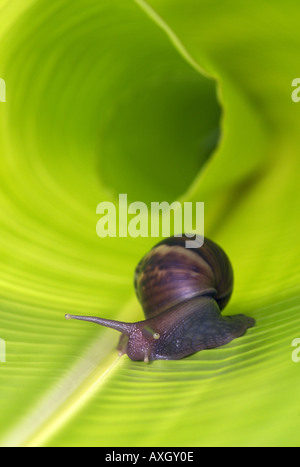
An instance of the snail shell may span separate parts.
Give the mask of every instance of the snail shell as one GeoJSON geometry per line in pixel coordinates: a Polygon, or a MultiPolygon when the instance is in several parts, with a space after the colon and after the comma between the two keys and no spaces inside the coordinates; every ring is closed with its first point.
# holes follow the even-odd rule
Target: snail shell
{"type": "Polygon", "coordinates": [[[157,244],[139,263],[136,268],[134,278],[134,284],[137,296],[142,306],[146,319],[135,323],[128,323],[93,317],[66,315],[68,319],[73,318],[93,322],[116,329],[122,333],[118,347],[120,356],[125,353],[133,360],[179,359],[201,350],[221,346],[244,334],[246,330],[255,324],[255,320],[244,315],[222,316],[221,311],[229,301],[233,290],[233,272],[231,264],[226,254],[217,244],[206,238],[202,247],[189,249],[185,247],[185,243],[188,238],[183,235],[182,237],[170,237],[157,244]]]}
{"type": "Polygon", "coordinates": [[[186,237],[170,237],[156,245],[139,263],[135,272],[134,284],[137,296],[143,308],[146,318],[154,317],[177,304],[193,298],[208,295],[214,298],[219,306],[220,310],[224,308],[229,300],[233,290],[233,272],[231,264],[227,256],[222,249],[210,240],[206,239],[202,247],[197,249],[189,249],[185,247],[186,237]]]}

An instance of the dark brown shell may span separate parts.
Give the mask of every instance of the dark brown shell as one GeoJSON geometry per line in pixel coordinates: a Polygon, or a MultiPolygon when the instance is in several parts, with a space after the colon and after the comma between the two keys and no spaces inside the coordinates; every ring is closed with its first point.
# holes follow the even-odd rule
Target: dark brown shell
{"type": "Polygon", "coordinates": [[[190,298],[202,296],[210,296],[218,303],[220,310],[224,308],[228,302],[233,290],[233,272],[231,264],[223,249],[206,237],[202,246],[198,248],[186,248],[186,241],[190,239],[184,236],[180,237],[170,237],[157,244],[139,263],[135,271],[134,284],[137,296],[143,308],[146,319],[151,318],[190,298]]]}

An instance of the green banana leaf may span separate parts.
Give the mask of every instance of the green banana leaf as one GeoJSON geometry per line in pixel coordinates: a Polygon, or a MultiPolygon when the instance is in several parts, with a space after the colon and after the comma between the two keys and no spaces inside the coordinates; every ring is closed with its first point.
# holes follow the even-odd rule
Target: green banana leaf
{"type": "Polygon", "coordinates": [[[144,0],[0,0],[0,77],[6,84],[6,102],[0,102],[0,337],[5,344],[5,361],[0,361],[0,444],[6,446],[299,446],[299,364],[292,360],[293,340],[300,337],[300,222],[299,218],[300,140],[300,104],[292,101],[292,80],[299,76],[300,37],[298,27],[299,5],[293,1],[266,1],[144,0]],[[224,314],[244,313],[256,319],[256,326],[226,346],[203,351],[177,361],[132,362],[126,355],[120,358],[115,350],[119,338],[115,331],[86,323],[64,320],[65,313],[84,314],[128,321],[142,320],[142,311],[133,291],[133,274],[137,262],[159,240],[154,238],[99,238],[96,233],[96,206],[103,201],[117,202],[119,193],[127,193],[129,201],[200,201],[205,203],[205,234],[224,248],[232,262],[235,274],[234,294],[224,314]]]}

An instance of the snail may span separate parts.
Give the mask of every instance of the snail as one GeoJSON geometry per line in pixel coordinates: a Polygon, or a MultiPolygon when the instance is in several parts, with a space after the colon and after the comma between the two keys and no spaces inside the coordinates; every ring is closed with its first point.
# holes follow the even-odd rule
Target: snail
{"type": "Polygon", "coordinates": [[[254,319],[241,314],[233,316],[222,316],[221,311],[227,304],[233,292],[233,272],[231,264],[223,249],[206,237],[201,247],[190,249],[185,247],[186,235],[181,237],[170,237],[158,243],[142,259],[136,267],[134,278],[134,285],[137,297],[144,311],[145,319],[134,323],[122,322],[90,316],[65,315],[66,319],[76,319],[96,323],[116,330],[122,333],[118,347],[120,356],[126,353],[131,360],[142,360],[146,362],[158,359],[174,360],[183,358],[201,350],[221,346],[244,334],[248,328],[253,327],[255,323],[254,319]]]}

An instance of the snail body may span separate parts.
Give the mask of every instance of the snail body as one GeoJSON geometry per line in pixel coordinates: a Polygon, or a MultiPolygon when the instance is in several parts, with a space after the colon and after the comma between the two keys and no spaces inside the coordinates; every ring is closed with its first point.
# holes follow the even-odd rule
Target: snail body
{"type": "Polygon", "coordinates": [[[144,311],[146,320],[130,323],[87,316],[66,315],[66,319],[77,319],[92,322],[115,329],[122,333],[118,346],[119,356],[126,353],[133,360],[140,360],[149,361],[158,359],[177,360],[201,350],[213,348],[223,345],[244,334],[248,328],[253,327],[255,323],[254,319],[241,314],[233,316],[222,316],[221,312],[229,301],[233,290],[233,272],[231,264],[225,252],[217,244],[206,238],[203,245],[198,248],[189,249],[185,247],[186,236],[172,237],[165,239],[156,245],[142,259],[136,267],[134,278],[134,285],[137,297],[144,311]]]}

